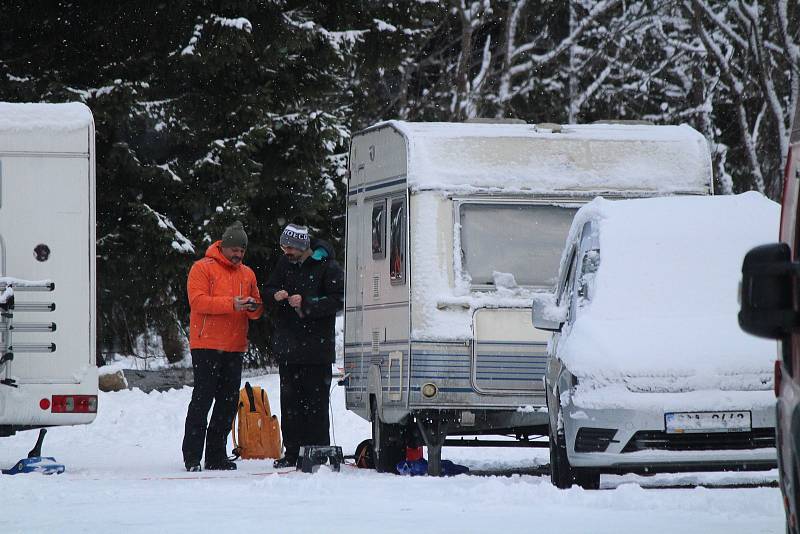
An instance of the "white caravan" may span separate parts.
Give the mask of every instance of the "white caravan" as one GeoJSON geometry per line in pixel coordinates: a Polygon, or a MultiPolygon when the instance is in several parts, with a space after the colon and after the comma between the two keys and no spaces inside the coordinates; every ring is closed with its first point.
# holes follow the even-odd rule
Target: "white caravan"
{"type": "Polygon", "coordinates": [[[84,104],[20,104],[0,103],[0,293],[0,334],[0,436],[12,435],[17,431],[43,427],[91,423],[96,416],[98,385],[95,351],[95,169],[94,124],[90,110],[84,104]]]}
{"type": "Polygon", "coordinates": [[[347,214],[346,258],[345,379],[347,408],[372,422],[376,468],[389,471],[403,455],[409,435],[418,431],[428,448],[429,473],[440,474],[441,444],[488,444],[468,440],[446,440],[447,435],[510,435],[518,441],[493,441],[489,444],[547,445],[530,437],[548,433],[543,382],[548,334],[531,327],[530,312],[533,293],[553,290],[564,242],[576,208],[596,197],[626,198],[676,194],[711,195],[713,187],[710,154],[704,137],[688,126],[658,126],[642,124],[538,125],[519,123],[414,123],[389,121],[355,134],[351,143],[347,214]]]}

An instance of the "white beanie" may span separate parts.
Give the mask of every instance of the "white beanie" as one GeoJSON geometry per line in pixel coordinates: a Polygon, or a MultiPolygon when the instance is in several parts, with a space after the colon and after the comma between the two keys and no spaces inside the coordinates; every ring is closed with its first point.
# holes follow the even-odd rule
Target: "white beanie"
{"type": "Polygon", "coordinates": [[[280,245],[295,248],[304,251],[310,247],[310,239],[307,227],[293,224],[288,224],[283,231],[280,238],[280,245]]]}

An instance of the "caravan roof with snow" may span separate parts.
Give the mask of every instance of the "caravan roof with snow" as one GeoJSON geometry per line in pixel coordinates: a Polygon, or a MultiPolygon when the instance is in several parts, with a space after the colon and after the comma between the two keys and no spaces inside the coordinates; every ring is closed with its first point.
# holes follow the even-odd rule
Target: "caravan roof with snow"
{"type": "MultiPolygon", "coordinates": [[[[708,194],[712,192],[713,182],[710,158],[706,139],[690,126],[661,126],[642,124],[541,125],[527,124],[455,123],[387,121],[371,127],[367,131],[389,127],[404,136],[407,148],[407,176],[409,187],[415,190],[444,190],[459,193],[475,192],[528,193],[563,191],[600,193],[612,191],[657,191],[661,193],[708,194]]],[[[352,176],[350,186],[358,186],[358,176],[352,176]]]]}

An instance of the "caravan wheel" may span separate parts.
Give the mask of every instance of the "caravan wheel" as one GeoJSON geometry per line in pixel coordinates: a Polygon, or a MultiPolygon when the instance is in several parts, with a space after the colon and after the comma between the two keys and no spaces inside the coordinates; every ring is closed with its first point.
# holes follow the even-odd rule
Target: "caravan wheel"
{"type": "Polygon", "coordinates": [[[373,457],[376,471],[380,472],[397,473],[396,465],[405,458],[405,445],[403,437],[404,435],[402,426],[395,424],[385,424],[380,419],[377,408],[376,403],[373,403],[371,409],[373,457]]]}
{"type": "Polygon", "coordinates": [[[574,475],[575,481],[582,489],[600,489],[600,473],[589,469],[582,469],[574,468],[574,475]]]}

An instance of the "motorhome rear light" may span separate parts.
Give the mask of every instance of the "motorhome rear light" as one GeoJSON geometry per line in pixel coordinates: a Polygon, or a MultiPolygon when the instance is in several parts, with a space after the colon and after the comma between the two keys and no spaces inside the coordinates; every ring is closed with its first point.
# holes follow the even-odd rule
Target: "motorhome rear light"
{"type": "Polygon", "coordinates": [[[96,413],[97,409],[97,396],[91,395],[54,395],[52,398],[52,413],[96,413]]]}
{"type": "Polygon", "coordinates": [[[436,385],[432,383],[425,383],[421,388],[421,392],[424,397],[429,398],[433,397],[437,394],[438,390],[436,385]]]}
{"type": "Polygon", "coordinates": [[[39,404],[41,409],[44,410],[48,410],[50,407],[50,400],[46,398],[42,398],[44,399],[41,399],[39,404]]]}
{"type": "Polygon", "coordinates": [[[781,360],[776,360],[774,364],[774,391],[776,398],[780,396],[780,392],[782,376],[782,371],[781,367],[782,363],[781,360]]]}

